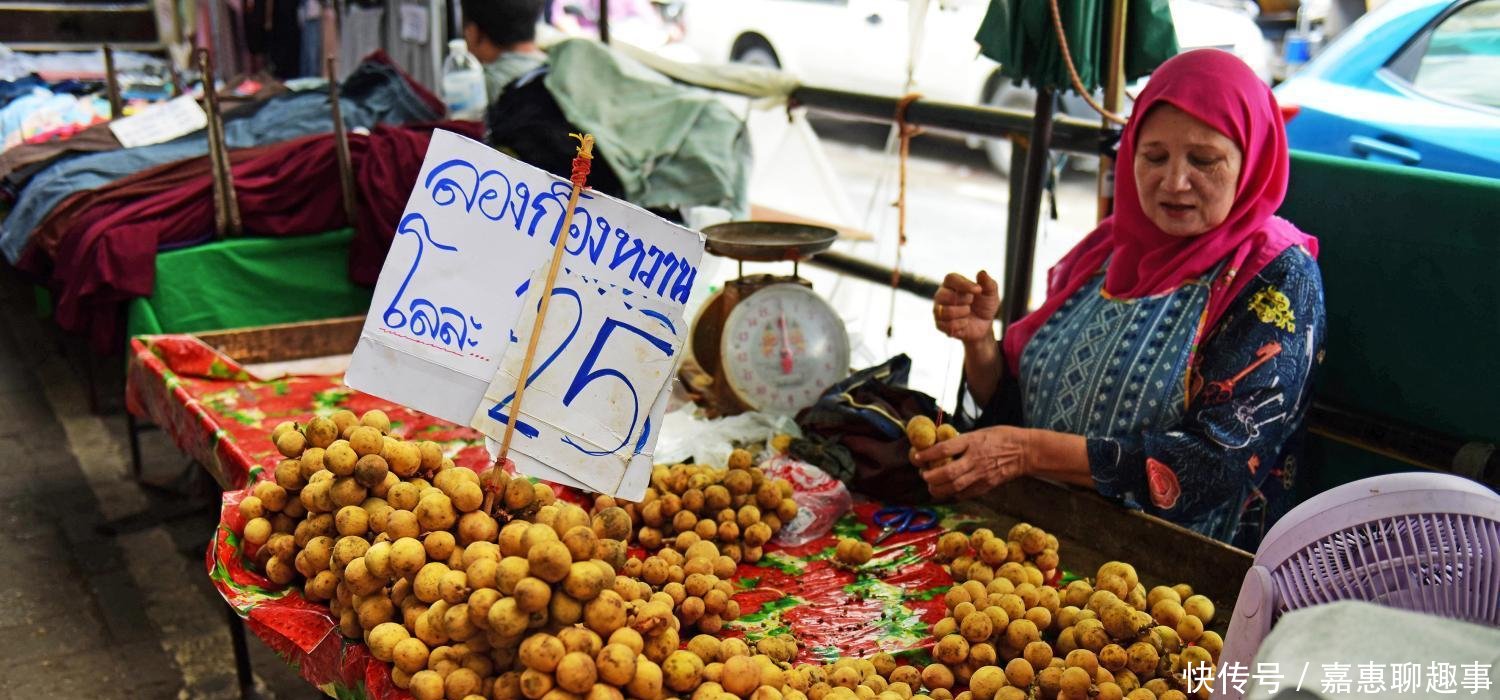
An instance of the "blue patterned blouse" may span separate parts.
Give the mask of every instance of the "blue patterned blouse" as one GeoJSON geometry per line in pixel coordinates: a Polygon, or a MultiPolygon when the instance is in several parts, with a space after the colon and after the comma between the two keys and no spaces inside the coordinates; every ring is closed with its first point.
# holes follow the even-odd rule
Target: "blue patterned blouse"
{"type": "MultiPolygon", "coordinates": [[[[1092,476],[1100,493],[1252,552],[1270,525],[1289,509],[1314,368],[1321,362],[1325,323],[1322,281],[1316,262],[1301,248],[1291,248],[1265,266],[1191,352],[1208,295],[1208,279],[1194,280],[1166,294],[1138,299],[1113,299],[1101,290],[1102,273],[1075,293],[1035,334],[1022,353],[1020,377],[1008,377],[975,421],[960,414],[957,422],[970,428],[1007,423],[1085,435],[1092,476]]],[[[1210,278],[1232,271],[1216,270],[1210,278]]]]}

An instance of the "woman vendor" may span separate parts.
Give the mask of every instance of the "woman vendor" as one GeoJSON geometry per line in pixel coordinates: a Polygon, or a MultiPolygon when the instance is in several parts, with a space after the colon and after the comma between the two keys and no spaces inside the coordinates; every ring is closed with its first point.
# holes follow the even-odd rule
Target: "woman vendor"
{"type": "Polygon", "coordinates": [[[959,426],[971,430],[914,456],[934,497],[974,496],[1024,474],[1086,486],[1212,537],[1253,550],[1269,526],[1288,509],[1313,368],[1319,363],[1324,331],[1323,289],[1316,261],[1317,241],[1276,215],[1288,183],[1288,151],[1280,110],[1271,92],[1246,65],[1229,53],[1212,49],[1186,52],[1164,63],[1151,77],[1122,136],[1117,164],[1116,211],[1050,270],[1047,300],[995,340],[992,323],[1000,304],[996,281],[983,271],[973,280],[951,273],[934,299],[937,328],[964,343],[967,396],[980,411],[975,419],[960,411],[959,426]]]}

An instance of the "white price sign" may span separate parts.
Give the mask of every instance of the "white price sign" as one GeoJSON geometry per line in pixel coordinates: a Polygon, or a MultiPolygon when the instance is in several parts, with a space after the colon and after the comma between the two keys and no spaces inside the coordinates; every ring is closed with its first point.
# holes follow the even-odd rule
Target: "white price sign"
{"type": "MultiPolygon", "coordinates": [[[[670,306],[615,285],[564,269],[556,280],[511,444],[511,457],[524,472],[523,462],[536,461],[539,466],[567,464],[567,475],[599,493],[618,494],[632,461],[643,458],[649,471],[649,455],[640,455],[653,441],[664,417],[651,414],[673,372],[684,338],[681,321],[673,321],[670,306]]],[[[517,339],[507,350],[471,425],[498,441],[504,435],[546,275],[545,267],[533,278],[523,314],[517,324],[517,339]]]]}
{"type": "Polygon", "coordinates": [[[123,147],[132,148],[162,143],[205,128],[207,124],[207,117],[203,109],[191,95],[183,95],[169,101],[150,106],[135,114],[110,121],[109,127],[123,147]]]}
{"type": "MultiPolygon", "coordinates": [[[[346,380],[349,386],[461,425],[480,419],[478,427],[498,440],[503,431],[505,410],[490,414],[499,401],[485,398],[506,357],[524,352],[535,315],[534,274],[544,272],[558,238],[566,253],[543,331],[521,413],[538,437],[517,436],[517,467],[524,473],[567,484],[637,498],[644,496],[656,436],[642,429],[661,424],[670,384],[649,379],[663,370],[668,378],[680,354],[684,310],[704,249],[702,236],[626,203],[589,191],[581,197],[565,239],[562,227],[570,183],[456,134],[436,130],[386,260],[346,380]],[[542,437],[565,435],[594,453],[630,437],[610,458],[628,466],[612,481],[589,470],[605,461],[542,437]],[[662,353],[640,335],[617,324],[628,324],[670,345],[672,353],[662,353]],[[631,417],[626,385],[648,409],[631,417]],[[574,305],[562,288],[579,295],[574,305]]],[[[496,391],[513,392],[520,362],[516,356],[509,386],[497,379],[496,391]]]]}

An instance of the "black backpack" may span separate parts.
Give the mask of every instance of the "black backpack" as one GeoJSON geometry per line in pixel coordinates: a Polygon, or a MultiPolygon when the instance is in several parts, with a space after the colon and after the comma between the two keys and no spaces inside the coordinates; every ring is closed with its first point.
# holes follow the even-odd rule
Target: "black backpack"
{"type": "MultiPolygon", "coordinates": [[[[579,143],[568,135],[582,131],[568,121],[545,84],[548,67],[542,66],[512,81],[486,110],[485,121],[487,144],[522,161],[566,179],[570,176],[572,163],[579,143]]],[[[625,199],[623,184],[597,146],[588,181],[589,188],[617,198],[625,199]]]]}

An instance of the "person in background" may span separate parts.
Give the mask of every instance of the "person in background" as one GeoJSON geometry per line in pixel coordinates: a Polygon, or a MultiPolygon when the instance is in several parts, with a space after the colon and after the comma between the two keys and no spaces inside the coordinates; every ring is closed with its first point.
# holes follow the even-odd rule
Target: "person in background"
{"type": "Polygon", "coordinates": [[[1125,128],[1116,165],[1116,211],[1051,270],[1046,302],[995,339],[992,325],[1000,305],[996,281],[982,271],[974,281],[950,273],[934,299],[937,329],[964,342],[967,392],[982,411],[971,431],[915,455],[934,497],[972,497],[1024,474],[1085,486],[1217,539],[1253,550],[1271,524],[1289,509],[1312,376],[1322,356],[1325,316],[1316,240],[1275,215],[1288,189],[1289,157],[1281,113],[1269,88],[1234,54],[1212,49],[1181,53],[1155,70],[1125,128]]]}
{"type": "Polygon", "coordinates": [[[463,32],[468,51],[482,63],[485,73],[487,101],[493,102],[505,86],[519,77],[545,64],[546,56],[536,44],[536,29],[542,14],[544,0],[460,0],[464,21],[463,32]]]}

